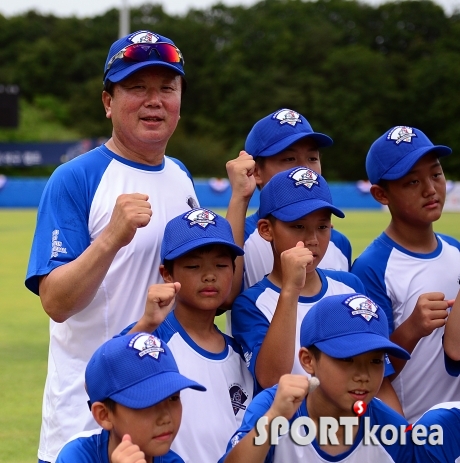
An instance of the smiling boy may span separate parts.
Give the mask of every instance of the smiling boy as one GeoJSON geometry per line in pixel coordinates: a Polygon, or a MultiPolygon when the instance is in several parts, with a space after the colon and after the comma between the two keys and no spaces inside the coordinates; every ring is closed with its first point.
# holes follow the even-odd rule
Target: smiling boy
{"type": "MultiPolygon", "coordinates": [[[[409,431],[406,436],[406,445],[400,445],[400,440],[379,439],[380,433],[372,443],[365,441],[366,423],[370,427],[388,425],[398,430],[405,429],[408,423],[404,418],[375,397],[380,388],[384,373],[384,359],[386,352],[406,360],[410,358],[408,353],[388,339],[388,323],[384,311],[363,294],[352,293],[324,297],[311,308],[302,321],[300,332],[299,362],[306,372],[320,381],[318,387],[308,394],[309,380],[303,375],[282,375],[278,385],[263,391],[257,395],[249,407],[242,425],[229,442],[227,453],[219,463],[292,463],[308,461],[360,463],[364,462],[381,463],[397,462],[407,463],[412,461],[412,448],[409,431]],[[268,428],[277,416],[289,420],[289,426],[293,425],[294,420],[308,418],[321,433],[320,421],[324,417],[340,422],[344,418],[354,419],[358,426],[354,425],[350,434],[346,435],[344,426],[338,426],[333,439],[329,433],[329,441],[322,441],[320,433],[302,445],[296,442],[285,429],[280,432],[277,445],[271,445],[270,439],[256,439],[268,434],[268,428]],[[356,401],[363,401],[362,414],[357,420],[353,408],[356,401]],[[262,424],[258,420],[265,418],[262,424]]],[[[300,437],[307,437],[305,427],[299,427],[300,437]]]]}

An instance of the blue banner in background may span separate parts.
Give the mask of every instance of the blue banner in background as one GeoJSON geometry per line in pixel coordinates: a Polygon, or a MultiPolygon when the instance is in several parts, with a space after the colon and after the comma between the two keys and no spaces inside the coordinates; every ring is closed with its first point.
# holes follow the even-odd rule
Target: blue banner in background
{"type": "Polygon", "coordinates": [[[68,161],[104,143],[107,139],[86,139],[75,141],[66,142],[32,143],[0,143],[0,166],[9,166],[26,167],[44,165],[59,165],[68,161]]]}

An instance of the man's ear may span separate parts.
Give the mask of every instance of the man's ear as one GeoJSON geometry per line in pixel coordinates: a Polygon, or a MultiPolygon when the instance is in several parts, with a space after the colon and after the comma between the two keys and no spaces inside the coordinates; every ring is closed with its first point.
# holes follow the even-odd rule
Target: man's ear
{"type": "Polygon", "coordinates": [[[388,205],[389,203],[385,189],[378,185],[372,185],[370,189],[370,193],[372,194],[373,198],[381,204],[384,205],[388,205]]]}
{"type": "Polygon", "coordinates": [[[304,347],[302,347],[299,352],[299,360],[301,365],[306,372],[313,376],[315,375],[316,359],[308,349],[304,347]]]}
{"type": "Polygon", "coordinates": [[[91,412],[96,422],[104,429],[110,431],[113,427],[112,419],[113,413],[101,402],[94,402],[91,408],[91,412]]]}
{"type": "Polygon", "coordinates": [[[104,90],[102,93],[102,101],[107,119],[110,119],[111,117],[111,103],[112,97],[108,92],[104,90]]]}
{"type": "Polygon", "coordinates": [[[272,226],[271,222],[267,219],[259,219],[257,226],[258,228],[259,235],[265,240],[269,242],[273,241],[272,232],[272,226]]]}
{"type": "Polygon", "coordinates": [[[165,267],[164,265],[160,265],[159,270],[159,272],[163,279],[165,283],[174,283],[174,281],[173,277],[165,267]]]}

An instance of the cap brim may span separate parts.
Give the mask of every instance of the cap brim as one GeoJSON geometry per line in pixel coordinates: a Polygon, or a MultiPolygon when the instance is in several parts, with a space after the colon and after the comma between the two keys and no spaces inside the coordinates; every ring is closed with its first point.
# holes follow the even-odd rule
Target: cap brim
{"type": "Polygon", "coordinates": [[[168,253],[162,256],[162,262],[166,259],[171,260],[179,257],[191,251],[200,247],[209,245],[218,244],[224,245],[229,247],[234,252],[236,256],[240,256],[244,255],[244,250],[240,247],[235,244],[225,240],[216,238],[201,238],[196,240],[190,241],[174,249],[168,253]]]}
{"type": "Polygon", "coordinates": [[[382,180],[396,180],[406,175],[418,161],[421,158],[425,155],[429,153],[434,152],[440,157],[450,155],[452,152],[451,148],[443,145],[434,145],[420,148],[409,153],[405,156],[396,164],[383,175],[381,177],[382,180]]]}
{"type": "Polygon", "coordinates": [[[333,358],[346,358],[355,356],[376,350],[382,350],[386,353],[401,359],[410,360],[410,354],[405,350],[383,336],[377,334],[366,332],[359,332],[357,333],[352,333],[342,336],[315,343],[316,347],[323,352],[333,358]]]}
{"type": "Polygon", "coordinates": [[[110,396],[112,400],[126,407],[136,409],[146,408],[157,404],[174,394],[184,389],[189,388],[200,391],[206,391],[205,387],[194,381],[189,379],[177,372],[172,371],[168,371],[150,377],[145,380],[116,393],[110,396]]]}
{"type": "Polygon", "coordinates": [[[143,68],[156,66],[165,67],[174,71],[181,76],[185,76],[184,71],[180,69],[173,64],[162,61],[145,61],[133,64],[118,71],[111,73],[109,72],[104,81],[108,80],[114,83],[117,83],[123,80],[132,74],[138,71],[143,68]]]}
{"type": "Polygon", "coordinates": [[[274,217],[284,222],[288,222],[298,220],[306,215],[321,209],[328,209],[335,215],[340,218],[344,218],[345,214],[339,209],[327,202],[322,200],[312,199],[305,200],[290,204],[277,210],[270,212],[274,217]]]}
{"type": "Polygon", "coordinates": [[[333,145],[333,140],[328,136],[321,133],[314,132],[310,133],[297,133],[290,136],[286,137],[272,145],[271,145],[262,151],[256,156],[265,157],[274,155],[279,153],[283,151],[297,141],[306,138],[311,138],[316,141],[318,147],[327,147],[333,145]]]}

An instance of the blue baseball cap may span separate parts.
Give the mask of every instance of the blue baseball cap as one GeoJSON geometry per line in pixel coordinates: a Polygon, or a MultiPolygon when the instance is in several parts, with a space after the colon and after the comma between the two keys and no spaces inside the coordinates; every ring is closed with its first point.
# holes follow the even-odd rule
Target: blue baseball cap
{"type": "Polygon", "coordinates": [[[286,149],[295,142],[306,137],[311,138],[317,143],[318,147],[326,147],[333,144],[332,138],[322,133],[314,132],[310,124],[305,117],[297,112],[290,109],[281,109],[258,121],[252,128],[247,137],[245,144],[245,151],[255,158],[259,156],[264,157],[275,155],[286,149]]]}
{"type": "Polygon", "coordinates": [[[345,215],[341,210],[333,206],[331,193],[326,181],[321,175],[311,169],[304,167],[298,167],[275,174],[262,189],[260,195],[259,218],[265,218],[270,214],[282,221],[287,222],[297,220],[317,210],[327,208],[336,216],[343,218],[345,215]]]}
{"type": "Polygon", "coordinates": [[[374,302],[365,295],[357,293],[325,296],[309,310],[303,319],[300,331],[300,345],[307,348],[314,345],[321,351],[333,358],[346,358],[356,356],[370,351],[381,350],[393,356],[407,360],[410,358],[410,354],[405,350],[389,340],[388,321],[384,311],[374,302]]]}
{"type": "Polygon", "coordinates": [[[116,337],[109,340],[97,349],[91,358],[86,368],[85,377],[87,391],[91,404],[97,401],[102,401],[109,398],[122,405],[134,409],[140,409],[152,406],[162,401],[183,389],[190,388],[201,391],[206,391],[205,387],[190,379],[180,374],[176,362],[170,349],[163,341],[149,333],[136,333],[116,337]]]}
{"type": "Polygon", "coordinates": [[[108,81],[116,83],[121,81],[142,68],[150,66],[162,66],[173,70],[182,76],[185,75],[183,67],[184,61],[181,53],[172,40],[168,38],[147,30],[141,30],[130,34],[114,42],[109,50],[104,69],[104,84],[108,81]],[[149,51],[141,50],[141,56],[134,61],[122,59],[122,51],[127,47],[134,44],[140,44],[147,45],[146,50],[149,44],[164,44],[176,53],[181,58],[179,62],[171,62],[162,56],[161,48],[157,51],[149,51]]]}
{"type": "Polygon", "coordinates": [[[209,210],[201,208],[195,208],[182,215],[175,217],[167,223],[165,230],[161,248],[161,262],[163,263],[165,259],[171,260],[181,256],[196,248],[213,244],[220,244],[228,246],[236,256],[240,256],[244,254],[243,249],[235,244],[231,227],[228,221],[224,218],[209,210]]]}
{"type": "Polygon", "coordinates": [[[416,128],[405,126],[396,126],[386,132],[373,143],[370,148],[366,158],[366,171],[369,179],[372,184],[376,184],[381,180],[396,180],[406,175],[422,156],[430,152],[435,152],[439,157],[451,154],[452,150],[448,147],[443,145],[434,145],[424,133],[416,128]]]}

